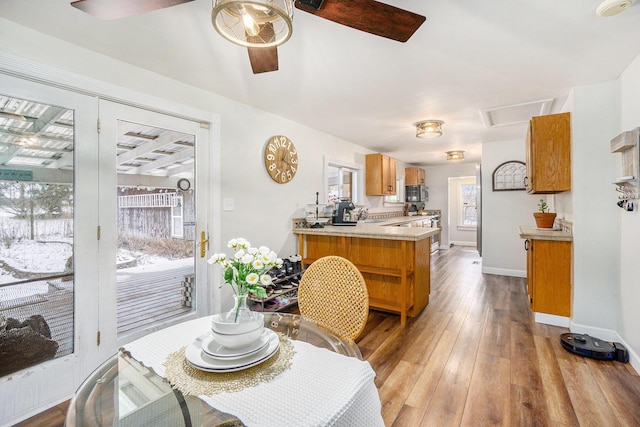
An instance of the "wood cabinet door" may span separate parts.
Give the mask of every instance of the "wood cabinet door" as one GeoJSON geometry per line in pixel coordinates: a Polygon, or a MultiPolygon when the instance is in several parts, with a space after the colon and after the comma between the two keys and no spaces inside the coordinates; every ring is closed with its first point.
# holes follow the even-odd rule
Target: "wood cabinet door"
{"type": "Polygon", "coordinates": [[[570,112],[551,115],[533,117],[530,122],[526,145],[527,167],[527,191],[540,194],[561,192],[571,190],[571,147],[570,112]]]}
{"type": "Polygon", "coordinates": [[[409,186],[416,185],[420,185],[419,182],[419,177],[418,168],[412,168],[405,168],[405,185],[409,186]]]}
{"type": "Polygon", "coordinates": [[[385,195],[396,195],[396,160],[385,155],[387,164],[385,190],[386,190],[385,195]]]}
{"type": "Polygon", "coordinates": [[[534,244],[530,246],[530,250],[532,258],[531,267],[531,272],[533,287],[532,293],[533,303],[533,311],[567,317],[570,317],[571,283],[571,242],[543,240],[534,240],[534,244]]]}
{"type": "Polygon", "coordinates": [[[396,194],[396,160],[390,157],[379,153],[366,155],[366,195],[392,195],[396,194]]]}
{"type": "Polygon", "coordinates": [[[424,169],[415,167],[405,168],[405,185],[409,186],[416,185],[425,185],[426,181],[426,173],[424,169]]]}

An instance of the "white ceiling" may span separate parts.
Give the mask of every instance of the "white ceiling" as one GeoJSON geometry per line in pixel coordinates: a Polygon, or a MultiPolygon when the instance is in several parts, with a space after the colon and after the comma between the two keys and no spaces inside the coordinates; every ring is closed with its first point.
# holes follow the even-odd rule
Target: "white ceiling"
{"type": "MultiPolygon", "coordinates": [[[[71,0],[1,0],[0,13],[2,17],[69,42],[256,107],[413,164],[429,165],[445,163],[445,150],[466,149],[466,161],[480,161],[481,142],[525,138],[525,123],[485,127],[480,109],[488,109],[494,118],[512,120],[512,111],[496,112],[492,108],[552,99],[550,112],[558,112],[572,87],[615,79],[640,52],[640,4],[635,4],[619,15],[601,19],[594,13],[601,0],[388,0],[384,2],[427,16],[427,20],[407,43],[403,44],[341,26],[295,9],[293,37],[278,50],[280,71],[253,76],[246,50],[221,39],[210,22],[211,0],[199,0],[166,9],[112,21],[101,21],[68,5],[71,0]],[[444,136],[434,139],[416,139],[413,123],[426,119],[444,119],[444,136]]],[[[530,112],[520,106],[516,110],[530,112]]]]}

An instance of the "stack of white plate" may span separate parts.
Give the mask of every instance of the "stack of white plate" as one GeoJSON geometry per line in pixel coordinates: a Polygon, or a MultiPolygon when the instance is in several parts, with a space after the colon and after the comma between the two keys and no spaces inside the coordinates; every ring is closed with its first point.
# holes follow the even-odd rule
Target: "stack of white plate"
{"type": "Polygon", "coordinates": [[[256,340],[244,347],[232,349],[222,346],[215,338],[212,332],[205,333],[197,338],[188,345],[185,350],[185,357],[190,364],[200,370],[211,372],[231,372],[240,370],[255,366],[271,358],[277,351],[279,347],[279,339],[277,333],[265,327],[260,337],[256,340]]]}

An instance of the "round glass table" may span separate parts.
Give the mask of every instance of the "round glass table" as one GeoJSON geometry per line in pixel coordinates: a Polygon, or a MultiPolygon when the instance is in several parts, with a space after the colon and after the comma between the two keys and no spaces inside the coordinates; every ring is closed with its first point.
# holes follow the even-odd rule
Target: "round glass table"
{"type": "MultiPolygon", "coordinates": [[[[71,402],[65,421],[66,427],[79,426],[134,426],[147,425],[156,427],[199,426],[240,426],[244,425],[239,419],[232,415],[217,410],[196,396],[184,395],[152,370],[136,360],[125,351],[120,351],[100,366],[81,384],[71,402]]],[[[264,313],[265,327],[285,335],[290,339],[304,341],[321,348],[325,348],[337,353],[363,360],[360,351],[354,342],[342,339],[328,330],[299,315],[283,313],[264,313]]],[[[282,410],[286,410],[286,398],[282,402],[282,410]]],[[[277,401],[278,396],[264,396],[277,401]]],[[[273,410],[279,410],[276,404],[273,410]]]]}

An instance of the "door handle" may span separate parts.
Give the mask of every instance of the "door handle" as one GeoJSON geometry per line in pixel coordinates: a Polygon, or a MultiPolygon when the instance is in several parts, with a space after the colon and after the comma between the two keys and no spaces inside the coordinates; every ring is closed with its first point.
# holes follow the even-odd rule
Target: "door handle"
{"type": "Polygon", "coordinates": [[[200,248],[200,258],[204,258],[206,254],[206,251],[209,247],[209,241],[210,240],[206,239],[206,235],[205,231],[201,231],[200,248]]]}

